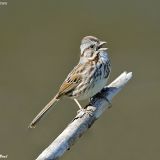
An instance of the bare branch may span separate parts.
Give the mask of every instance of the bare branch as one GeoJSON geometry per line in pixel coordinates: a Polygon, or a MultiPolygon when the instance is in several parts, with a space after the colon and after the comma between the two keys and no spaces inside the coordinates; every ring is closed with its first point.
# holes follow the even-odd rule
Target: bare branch
{"type": "Polygon", "coordinates": [[[70,150],[71,145],[73,145],[77,139],[83,135],[85,131],[87,131],[91,126],[101,115],[106,109],[110,107],[110,103],[112,99],[126,84],[132,77],[132,73],[123,72],[119,77],[112,82],[112,83],[102,90],[101,94],[98,94],[92,98],[90,104],[85,107],[85,111],[80,111],[73,120],[64,130],[45,150],[40,154],[36,160],[56,160],[62,156],[69,148],[70,150]]]}

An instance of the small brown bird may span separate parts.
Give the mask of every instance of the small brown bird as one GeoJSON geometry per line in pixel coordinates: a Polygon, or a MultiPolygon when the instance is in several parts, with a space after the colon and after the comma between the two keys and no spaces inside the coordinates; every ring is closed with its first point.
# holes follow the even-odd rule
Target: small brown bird
{"type": "Polygon", "coordinates": [[[30,128],[35,127],[36,124],[49,109],[57,102],[63,97],[66,96],[72,99],[76,102],[80,109],[82,109],[81,105],[79,104],[78,100],[84,100],[90,98],[102,90],[107,83],[111,69],[111,66],[109,57],[106,51],[107,49],[108,48],[103,48],[103,45],[107,42],[101,41],[97,38],[92,36],[87,36],[82,39],[81,43],[80,48],[81,53],[79,63],[73,69],[62,84],[58,92],[55,96],[41,111],[33,120],[30,124],[29,126],[30,128]]]}

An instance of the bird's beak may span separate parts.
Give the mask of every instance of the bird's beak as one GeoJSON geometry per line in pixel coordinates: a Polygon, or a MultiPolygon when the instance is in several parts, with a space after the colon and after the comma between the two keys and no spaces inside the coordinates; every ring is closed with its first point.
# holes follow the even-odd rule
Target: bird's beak
{"type": "Polygon", "coordinates": [[[104,51],[108,49],[106,48],[102,48],[103,45],[107,43],[104,41],[100,41],[99,48],[98,50],[100,51],[104,51]]]}
{"type": "Polygon", "coordinates": [[[107,43],[105,41],[101,41],[99,45],[99,47],[101,47],[105,44],[107,43]]]}
{"type": "Polygon", "coordinates": [[[105,51],[109,48],[101,48],[97,51],[105,51]]]}

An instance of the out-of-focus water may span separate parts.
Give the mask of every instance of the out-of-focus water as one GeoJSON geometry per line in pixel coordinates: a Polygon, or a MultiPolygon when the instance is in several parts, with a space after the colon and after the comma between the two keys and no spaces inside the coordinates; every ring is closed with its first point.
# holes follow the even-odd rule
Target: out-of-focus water
{"type": "Polygon", "coordinates": [[[93,35],[107,42],[108,51],[112,61],[112,71],[110,81],[117,77],[119,74],[125,70],[133,72],[133,78],[121,93],[113,100],[111,109],[105,113],[94,125],[62,158],[64,160],[98,160],[102,160],[106,159],[115,160],[143,160],[160,159],[160,129],[159,125],[160,119],[160,102],[159,98],[160,78],[159,70],[160,66],[159,62],[160,56],[160,2],[155,0],[151,1],[130,1],[126,0],[118,1],[93,0],[69,1],[22,1],[9,1],[7,6],[0,5],[0,154],[7,155],[9,160],[30,160],[34,159],[40,154],[43,149],[49,145],[74,117],[78,108],[74,102],[67,99],[63,99],[34,130],[28,130],[27,126],[33,118],[52,97],[57,91],[59,86],[69,72],[77,62],[79,58],[79,45],[82,37],[88,35],[93,35]]]}

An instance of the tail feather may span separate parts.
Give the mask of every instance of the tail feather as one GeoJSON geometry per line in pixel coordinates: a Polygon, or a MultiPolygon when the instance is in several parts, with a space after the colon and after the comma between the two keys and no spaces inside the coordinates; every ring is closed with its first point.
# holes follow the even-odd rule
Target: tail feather
{"type": "Polygon", "coordinates": [[[58,102],[59,101],[58,96],[57,94],[48,104],[44,107],[32,121],[28,127],[31,128],[35,128],[35,126],[40,120],[44,115],[52,106],[56,104],[56,102],[58,102]]]}

